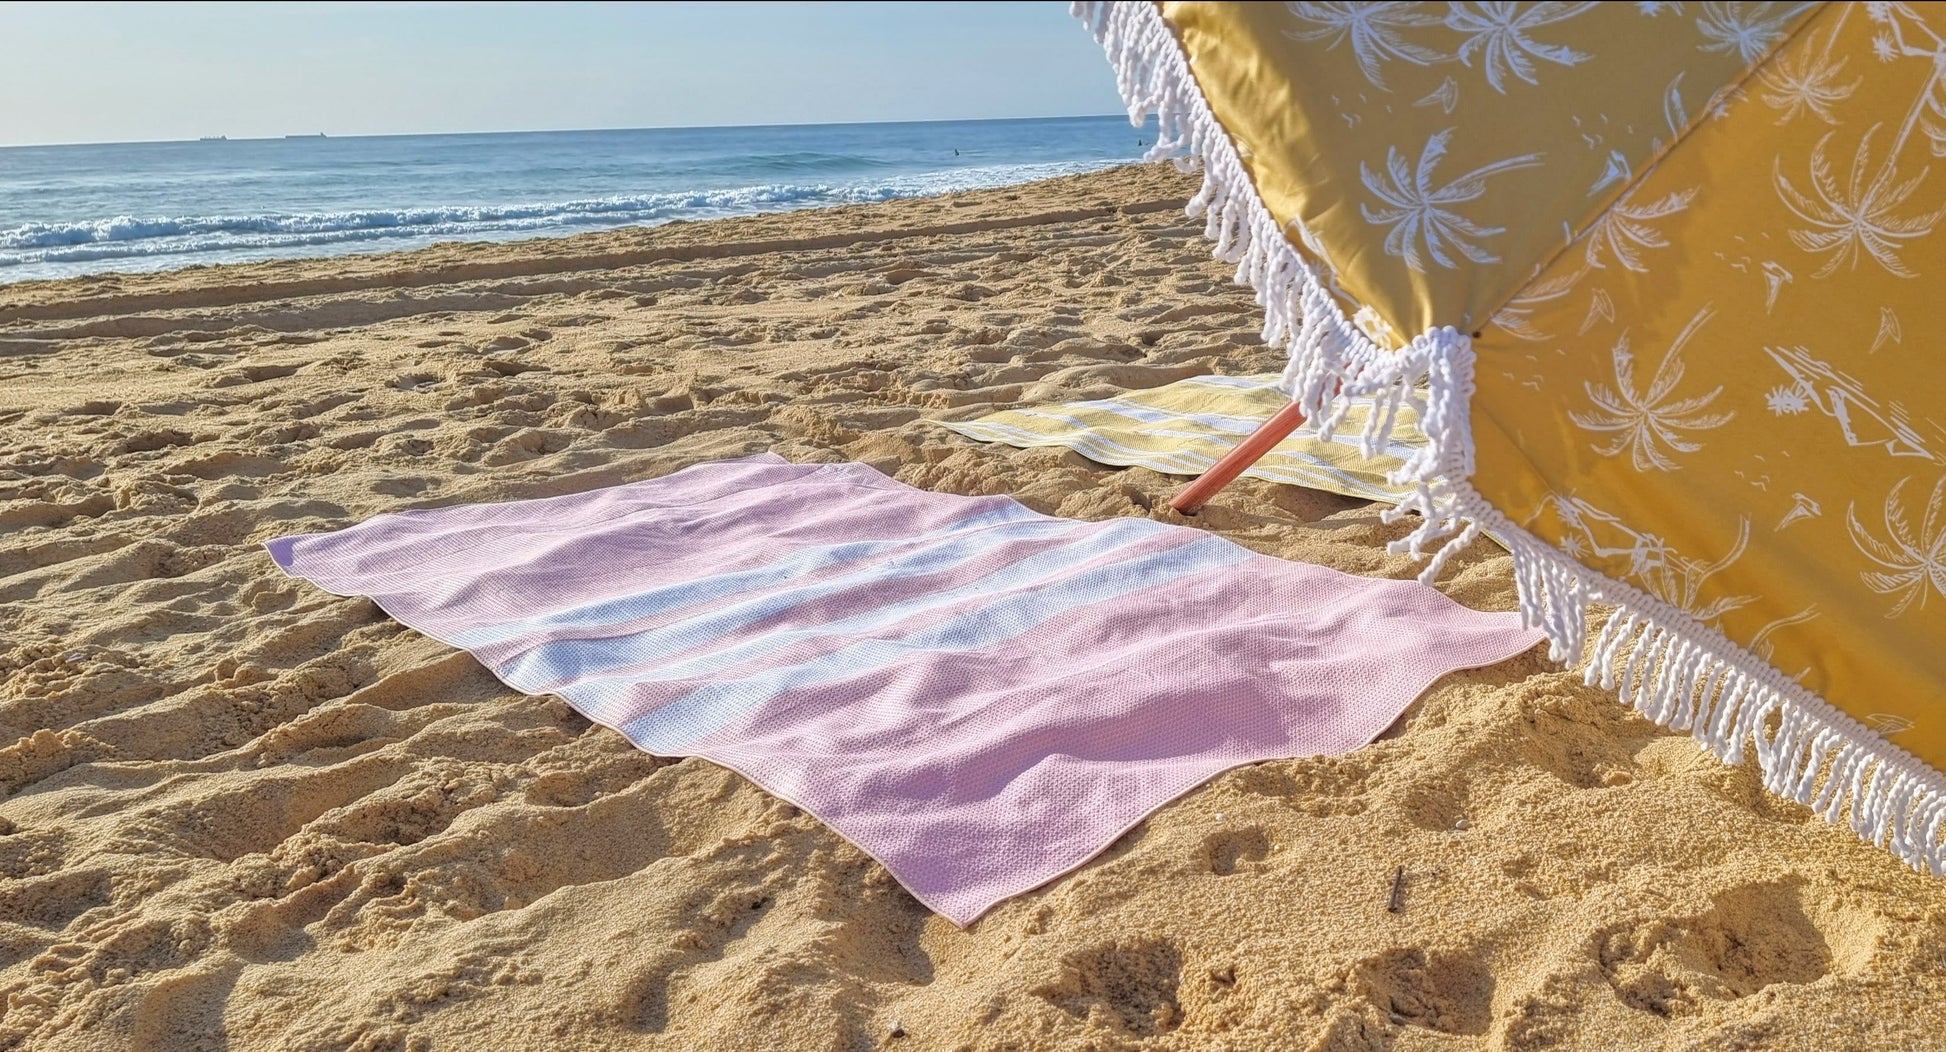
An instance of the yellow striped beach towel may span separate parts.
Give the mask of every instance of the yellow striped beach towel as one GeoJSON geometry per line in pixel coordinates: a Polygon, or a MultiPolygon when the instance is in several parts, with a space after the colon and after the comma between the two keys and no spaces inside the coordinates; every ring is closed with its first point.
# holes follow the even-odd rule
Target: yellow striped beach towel
{"type": "MultiPolygon", "coordinates": [[[[942,422],[945,427],[975,440],[1019,447],[1064,446],[1105,465],[1143,467],[1170,475],[1199,476],[1289,401],[1276,387],[1276,374],[1238,376],[1203,376],[1111,398],[1049,407],[1008,410],[970,421],[942,422]]],[[[1300,433],[1289,437],[1243,474],[1247,477],[1395,504],[1407,488],[1388,483],[1386,476],[1427,443],[1412,408],[1403,407],[1387,442],[1372,459],[1361,455],[1358,442],[1365,428],[1364,407],[1354,408],[1330,442],[1300,433]]]]}

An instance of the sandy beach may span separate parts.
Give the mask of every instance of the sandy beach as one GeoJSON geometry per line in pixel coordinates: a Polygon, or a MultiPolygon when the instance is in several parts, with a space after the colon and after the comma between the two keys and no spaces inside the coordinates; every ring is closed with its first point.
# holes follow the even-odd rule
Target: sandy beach
{"type": "MultiPolygon", "coordinates": [[[[1259,310],[1181,211],[1192,180],[1157,166],[959,195],[525,242],[0,286],[0,744],[0,1047],[55,1050],[866,1049],[1921,1049],[1946,1047],[1946,885],[1762,789],[1754,764],[1730,769],[1535,653],[1435,685],[1380,742],[1350,755],[1239,768],[1163,810],[1077,874],[1007,903],[964,931],[924,910],[873,861],[808,816],[705,760],[657,760],[553,698],[513,695],[467,655],[278,572],[260,542],[399,510],[553,495],[658,476],[700,462],[772,450],[794,461],[860,461],[926,490],[1011,495],[1039,512],[1085,519],[1138,515],[1212,531],[1263,553],[1390,579],[1417,574],[1370,503],[1245,480],[1189,521],[1164,506],[1180,480],[1061,453],[980,446],[937,426],[1012,406],[1099,397],[1207,373],[1270,372],[1282,363],[1258,338],[1259,310]]],[[[1514,608],[1510,557],[1483,543],[1456,561],[1438,587],[1477,610],[1514,608]]]]}

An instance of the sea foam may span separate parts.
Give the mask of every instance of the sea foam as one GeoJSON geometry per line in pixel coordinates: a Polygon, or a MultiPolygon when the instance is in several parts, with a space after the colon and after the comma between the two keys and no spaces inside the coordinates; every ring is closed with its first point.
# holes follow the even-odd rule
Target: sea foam
{"type": "Polygon", "coordinates": [[[0,231],[0,280],[31,276],[8,271],[41,269],[35,265],[111,261],[137,264],[114,269],[153,269],[195,263],[312,254],[330,246],[377,242],[382,247],[408,248],[443,240],[500,240],[618,227],[935,195],[1097,170],[1115,162],[1057,162],[982,166],[851,182],[773,183],[730,188],[611,196],[557,201],[278,214],[157,217],[118,216],[70,222],[26,223],[0,231]]]}

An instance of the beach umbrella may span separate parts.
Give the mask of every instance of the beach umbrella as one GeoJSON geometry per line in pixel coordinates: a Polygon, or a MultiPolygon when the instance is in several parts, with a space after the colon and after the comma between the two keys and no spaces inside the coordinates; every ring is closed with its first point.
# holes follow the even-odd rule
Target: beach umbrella
{"type": "MultiPolygon", "coordinates": [[[[1288,348],[1290,405],[1262,437],[1300,424],[1329,433],[1355,401],[1375,403],[1363,440],[1382,444],[1392,408],[1414,405],[1430,444],[1394,478],[1413,488],[1394,516],[1417,516],[1398,549],[1429,556],[1426,576],[1483,529],[1512,547],[1522,614],[1549,634],[1555,659],[1585,660],[1588,678],[1733,764],[1753,754],[1769,787],[1938,874],[1946,864],[1946,447],[1946,234],[1946,5],[1890,3],[1077,3],[1074,10],[1105,47],[1133,119],[1160,118],[1155,157],[1199,158],[1205,181],[1190,206],[1266,309],[1265,340],[1288,348]]],[[[1190,508],[1213,487],[1206,483],[1178,500],[1190,508]]]]}

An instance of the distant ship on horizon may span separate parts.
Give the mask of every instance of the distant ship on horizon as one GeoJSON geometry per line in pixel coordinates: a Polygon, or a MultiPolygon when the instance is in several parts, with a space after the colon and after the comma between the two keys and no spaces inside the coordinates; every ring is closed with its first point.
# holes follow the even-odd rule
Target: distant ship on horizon
{"type": "Polygon", "coordinates": [[[325,133],[319,132],[318,133],[298,134],[288,134],[283,137],[286,139],[321,139],[327,137],[325,133]]]}
{"type": "Polygon", "coordinates": [[[223,135],[217,135],[213,136],[202,136],[196,141],[203,142],[208,142],[227,141],[227,136],[223,135]]]}

